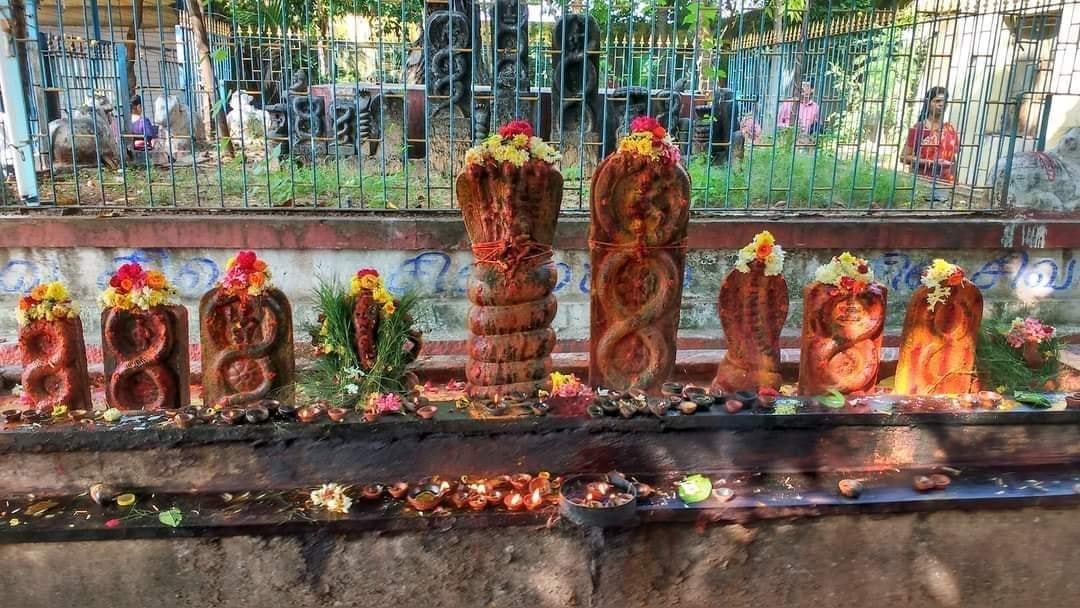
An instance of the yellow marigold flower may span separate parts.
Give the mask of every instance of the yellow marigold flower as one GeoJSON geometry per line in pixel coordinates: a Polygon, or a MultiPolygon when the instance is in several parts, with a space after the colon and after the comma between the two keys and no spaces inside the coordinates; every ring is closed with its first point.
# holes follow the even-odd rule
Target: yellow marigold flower
{"type": "Polygon", "coordinates": [[[55,301],[60,301],[68,299],[68,293],[66,287],[60,282],[52,282],[47,285],[46,292],[46,298],[55,301]]]}

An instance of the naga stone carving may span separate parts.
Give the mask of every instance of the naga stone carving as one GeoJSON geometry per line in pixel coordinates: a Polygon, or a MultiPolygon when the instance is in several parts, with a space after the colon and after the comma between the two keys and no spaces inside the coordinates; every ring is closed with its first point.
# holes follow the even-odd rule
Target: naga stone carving
{"type": "Polygon", "coordinates": [[[619,138],[629,133],[631,121],[640,116],[653,116],[666,128],[673,139],[677,139],[681,128],[682,96],[681,89],[684,82],[680,80],[673,89],[651,90],[645,87],[633,86],[617,88],[606,97],[608,122],[605,138],[605,144],[612,144],[619,138]]]}
{"type": "Polygon", "coordinates": [[[534,102],[520,98],[519,93],[527,91],[530,87],[528,52],[528,18],[527,3],[519,0],[497,0],[492,7],[492,40],[495,59],[493,114],[496,122],[502,124],[520,116],[533,117],[534,102]]]}
{"type": "Polygon", "coordinates": [[[301,155],[325,154],[325,142],[319,140],[325,137],[325,98],[311,94],[308,85],[308,79],[305,71],[299,70],[294,73],[293,82],[288,91],[288,99],[291,127],[291,138],[290,149],[301,155]]]}
{"type": "Polygon", "coordinates": [[[519,152],[521,162],[495,160],[491,150],[483,146],[470,151],[470,161],[457,179],[456,190],[475,260],[466,291],[471,304],[468,316],[470,335],[466,373],[468,395],[492,398],[514,392],[534,393],[546,383],[551,370],[550,354],[555,346],[555,332],[550,326],[558,306],[553,292],[559,272],[553,263],[551,247],[561,202],[563,180],[559,171],[551,165],[558,158],[549,146],[532,136],[532,128],[526,121],[515,121],[500,129],[502,152],[519,152]],[[528,137],[530,143],[521,145],[515,143],[519,134],[528,137]]]}
{"type": "Polygon", "coordinates": [[[330,106],[332,152],[344,156],[356,155],[359,149],[357,135],[357,106],[355,100],[344,98],[340,98],[333,101],[330,106]]]}
{"type": "Polygon", "coordinates": [[[877,382],[886,309],[887,288],[874,282],[868,263],[845,252],[818,270],[815,279],[804,291],[804,314],[799,377],[799,393],[805,395],[822,395],[834,389],[844,394],[869,391],[877,382]]]}
{"type": "Polygon", "coordinates": [[[552,40],[552,109],[555,137],[560,143],[563,166],[580,166],[584,177],[591,175],[599,157],[602,120],[598,106],[600,27],[591,15],[564,12],[555,27],[552,40]]]}
{"type": "Polygon", "coordinates": [[[479,52],[474,55],[473,50],[479,48],[479,14],[471,0],[434,0],[425,3],[427,13],[424,32],[426,59],[425,83],[428,96],[428,131],[425,135],[429,163],[435,171],[448,175],[456,173],[464,164],[464,154],[474,140],[482,138],[488,132],[486,111],[473,115],[473,99],[474,69],[479,72],[479,52]]]}
{"type": "Polygon", "coordinates": [[[204,400],[209,406],[240,407],[268,397],[288,402],[293,398],[294,355],[291,307],[286,297],[280,290],[270,288],[255,296],[238,295],[217,286],[203,296],[200,305],[204,400]]]}
{"type": "Polygon", "coordinates": [[[102,313],[102,341],[105,375],[106,400],[110,407],[125,410],[145,410],[176,409],[188,405],[190,390],[187,311],[182,305],[153,306],[148,310],[108,307],[102,313]]]}
{"type": "Polygon", "coordinates": [[[782,380],[780,369],[780,337],[789,309],[789,298],[787,284],[781,273],[784,255],[780,246],[775,244],[771,234],[766,231],[757,235],[748,246],[739,251],[735,267],[725,278],[721,286],[718,299],[718,310],[726,341],[726,353],[719,366],[711,387],[714,392],[755,391],[763,387],[778,388],[782,380]]]}
{"type": "Polygon", "coordinates": [[[975,351],[983,313],[983,299],[979,289],[964,278],[963,270],[942,260],[935,260],[923,275],[923,284],[913,294],[906,311],[893,390],[898,394],[967,394],[978,390],[975,366],[975,351]]]}
{"type": "MultiPolygon", "coordinates": [[[[377,271],[368,267],[357,272],[352,282],[351,292],[354,296],[353,315],[354,326],[353,331],[354,342],[361,369],[366,372],[372,370],[377,361],[379,333],[384,314],[392,313],[392,309],[401,303],[388,294],[377,271]]],[[[402,348],[406,355],[402,364],[407,365],[417,359],[422,347],[422,336],[419,330],[411,329],[402,348]]],[[[411,324],[412,319],[406,316],[411,324]]]]}
{"type": "Polygon", "coordinates": [[[655,393],[673,371],[685,261],[685,240],[687,231],[690,194],[689,176],[679,163],[679,154],[661,125],[653,118],[641,117],[632,122],[630,135],[622,140],[618,150],[600,164],[593,179],[591,194],[590,253],[591,265],[590,319],[590,384],[621,390],[636,388],[655,393]]]}
{"type": "Polygon", "coordinates": [[[21,380],[25,398],[29,403],[38,408],[63,404],[71,409],[92,410],[92,406],[82,323],[76,316],[49,321],[42,319],[30,321],[19,329],[19,345],[23,370],[21,380]]]}

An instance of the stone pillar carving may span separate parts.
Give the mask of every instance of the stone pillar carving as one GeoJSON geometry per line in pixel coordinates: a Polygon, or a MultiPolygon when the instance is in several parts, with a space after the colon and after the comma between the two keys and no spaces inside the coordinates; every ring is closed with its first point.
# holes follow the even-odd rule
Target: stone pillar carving
{"type": "Polygon", "coordinates": [[[834,388],[844,394],[871,390],[877,382],[886,309],[887,288],[873,281],[873,277],[865,261],[845,253],[822,268],[842,267],[864,269],[856,275],[854,270],[847,274],[832,272],[828,281],[822,269],[818,269],[817,279],[804,289],[804,315],[800,363],[799,390],[802,395],[821,395],[834,388]]]}
{"type": "Polygon", "coordinates": [[[719,365],[711,389],[729,392],[747,390],[757,391],[761,387],[779,388],[782,380],[780,372],[780,337],[789,309],[789,296],[786,282],[782,274],[783,250],[774,244],[772,235],[766,231],[756,236],[753,242],[739,252],[736,266],[725,278],[721,286],[718,299],[718,310],[726,341],[726,353],[719,365]]]}
{"type": "Polygon", "coordinates": [[[105,376],[106,399],[109,406],[124,410],[145,410],[176,409],[188,405],[190,389],[187,311],[182,305],[155,306],[145,311],[138,309],[124,310],[112,306],[102,312],[102,342],[105,376]]]}
{"type": "Polygon", "coordinates": [[[309,89],[307,75],[304,70],[299,70],[294,73],[293,81],[288,92],[288,107],[290,114],[290,148],[294,153],[303,157],[322,156],[327,152],[326,142],[321,140],[325,135],[325,119],[326,103],[324,97],[313,95],[309,89]]]}
{"type": "Polygon", "coordinates": [[[424,35],[426,69],[425,80],[428,97],[427,104],[428,130],[426,134],[428,163],[435,171],[448,175],[456,174],[464,165],[464,155],[473,142],[487,135],[488,119],[486,111],[475,104],[473,98],[474,72],[480,54],[473,51],[479,48],[479,13],[471,0],[430,0],[425,3],[426,15],[424,35]]]}
{"type": "Polygon", "coordinates": [[[516,0],[496,0],[491,9],[492,41],[495,68],[493,118],[498,125],[520,118],[532,119],[536,105],[533,101],[520,99],[522,95],[531,89],[528,49],[529,40],[527,3],[516,0]]]}
{"type": "MultiPolygon", "coordinates": [[[[457,195],[476,261],[466,290],[471,303],[468,319],[471,334],[466,375],[468,393],[473,396],[493,397],[519,391],[531,394],[546,383],[551,367],[550,355],[555,344],[555,332],[549,327],[558,307],[553,293],[558,273],[552,261],[552,244],[562,198],[562,175],[552,164],[555,159],[552,150],[538,140],[525,149],[528,158],[519,167],[510,162],[497,162],[479,150],[456,181],[457,195]]],[[[499,130],[508,147],[516,134],[532,135],[531,127],[521,120],[499,130]]]]}
{"type": "Polygon", "coordinates": [[[277,289],[270,289],[257,296],[241,297],[217,287],[205,294],[200,303],[200,322],[202,349],[204,403],[215,406],[240,407],[270,397],[286,402],[293,400],[294,357],[291,306],[285,295],[277,289]]]}
{"type": "Polygon", "coordinates": [[[558,141],[564,167],[576,166],[581,168],[583,179],[591,176],[600,155],[602,120],[598,106],[600,29],[592,15],[565,12],[556,24],[552,40],[552,58],[553,70],[551,100],[554,129],[553,139],[558,141]]]}
{"type": "Polygon", "coordinates": [[[942,260],[937,260],[926,272],[932,276],[940,269],[936,288],[924,285],[914,292],[908,305],[904,323],[893,391],[898,394],[964,394],[978,391],[975,363],[975,350],[983,314],[983,299],[979,289],[963,278],[963,270],[942,260]]]}
{"type": "Polygon", "coordinates": [[[632,138],[650,138],[652,157],[622,146],[598,166],[591,191],[590,255],[591,262],[590,297],[590,384],[622,390],[636,388],[655,393],[673,371],[683,279],[691,181],[679,162],[678,151],[663,139],[666,134],[657,121],[643,117],[632,124],[632,138]]]}
{"type": "Polygon", "coordinates": [[[43,319],[31,321],[20,327],[18,339],[23,370],[21,380],[25,399],[35,407],[54,406],[62,403],[71,409],[92,410],[92,406],[82,323],[76,316],[49,321],[43,319]]]}

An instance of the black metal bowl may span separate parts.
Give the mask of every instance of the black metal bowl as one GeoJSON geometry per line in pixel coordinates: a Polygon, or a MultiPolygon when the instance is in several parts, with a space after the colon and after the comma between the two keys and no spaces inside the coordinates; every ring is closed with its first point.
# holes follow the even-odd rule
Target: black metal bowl
{"type": "Polygon", "coordinates": [[[579,525],[598,527],[618,527],[630,522],[636,516],[637,500],[637,488],[620,475],[612,474],[608,475],[579,475],[566,478],[560,488],[559,509],[562,516],[579,525]],[[605,482],[632,496],[631,500],[621,505],[606,507],[588,507],[573,503],[567,496],[584,492],[587,485],[596,482],[605,482]]]}

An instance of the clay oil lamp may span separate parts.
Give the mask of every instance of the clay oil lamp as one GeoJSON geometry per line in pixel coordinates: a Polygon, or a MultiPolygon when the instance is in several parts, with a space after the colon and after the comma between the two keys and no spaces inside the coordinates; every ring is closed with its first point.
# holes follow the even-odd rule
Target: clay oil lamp
{"type": "Polygon", "coordinates": [[[304,423],[312,423],[318,418],[321,412],[317,407],[304,407],[297,411],[297,416],[300,421],[304,423]]]}
{"type": "Polygon", "coordinates": [[[19,422],[21,415],[21,410],[12,408],[3,410],[2,415],[6,422],[12,423],[19,422]]]}
{"type": "Polygon", "coordinates": [[[848,498],[858,498],[864,490],[864,486],[861,481],[854,479],[843,479],[838,482],[838,489],[841,495],[848,498]]]}
{"type": "Polygon", "coordinates": [[[218,414],[218,410],[214,408],[210,407],[205,407],[200,410],[198,417],[203,421],[207,423],[212,422],[216,418],[218,414]]]}
{"type": "Polygon", "coordinates": [[[345,418],[348,413],[348,409],[341,407],[332,407],[327,410],[328,417],[334,422],[340,422],[345,419],[345,418]]]}
{"type": "Polygon", "coordinates": [[[780,395],[779,391],[768,387],[759,389],[757,404],[760,409],[770,411],[774,408],[776,402],[780,395]]]}
{"type": "Polygon", "coordinates": [[[92,501],[97,504],[103,506],[112,502],[119,493],[113,486],[101,483],[97,483],[90,486],[88,493],[92,501]]]}
{"type": "Polygon", "coordinates": [[[935,485],[931,477],[920,475],[913,478],[913,487],[916,491],[925,492],[934,489],[935,485]]]}
{"type": "MultiPolygon", "coordinates": [[[[70,421],[74,422],[78,422],[84,419],[88,416],[89,412],[86,410],[78,409],[76,410],[70,410],[68,413],[68,417],[70,421]]],[[[179,412],[176,414],[179,415],[179,412]]]]}
{"type": "Polygon", "coordinates": [[[280,404],[277,409],[277,417],[283,420],[292,420],[296,418],[298,410],[297,406],[290,404],[280,404]]]}
{"type": "Polygon", "coordinates": [[[993,391],[979,391],[978,396],[980,406],[985,409],[995,409],[1000,406],[1003,400],[1002,396],[998,393],[993,391]]]}
{"type": "Polygon", "coordinates": [[[429,404],[421,407],[416,410],[417,416],[425,420],[433,418],[437,414],[438,410],[437,406],[429,404]]]}
{"type": "Polygon", "coordinates": [[[510,477],[510,484],[516,492],[526,492],[532,479],[532,475],[525,473],[519,473],[510,477]]]}
{"type": "Polygon", "coordinates": [[[462,509],[468,506],[470,498],[469,492],[467,488],[462,486],[449,494],[449,499],[454,508],[458,509],[462,509]]]}
{"type": "Polygon", "coordinates": [[[690,399],[697,407],[697,409],[702,410],[711,408],[716,402],[715,398],[708,394],[696,396],[690,399]]]}
{"type": "Polygon", "coordinates": [[[743,409],[743,404],[741,401],[734,399],[727,399],[724,403],[724,407],[725,411],[731,414],[737,413],[743,409]]]}
{"type": "Polygon", "coordinates": [[[507,475],[500,475],[489,478],[483,482],[484,484],[489,491],[493,490],[502,489],[504,490],[512,487],[511,476],[507,475]]]}
{"type": "Polygon", "coordinates": [[[172,422],[176,428],[184,429],[190,427],[196,418],[195,416],[187,412],[180,412],[173,418],[172,422]]]}
{"type": "Polygon", "coordinates": [[[612,416],[618,415],[620,410],[620,405],[621,399],[617,400],[613,398],[609,398],[601,403],[601,407],[605,415],[612,416]]]}
{"type": "Polygon", "coordinates": [[[691,400],[695,397],[707,394],[706,389],[692,384],[688,384],[682,390],[681,394],[684,399],[691,400]]]}
{"type": "Polygon", "coordinates": [[[734,395],[734,399],[740,401],[745,409],[752,409],[758,400],[756,392],[750,391],[737,391],[734,395]]]}
{"type": "Polygon", "coordinates": [[[508,494],[508,492],[500,488],[495,489],[489,489],[485,495],[489,503],[495,505],[501,504],[508,494]]]}
{"type": "Polygon", "coordinates": [[[23,410],[20,415],[20,422],[27,424],[38,422],[42,417],[42,416],[38,411],[34,410],[23,410]]]}
{"type": "Polygon", "coordinates": [[[636,403],[629,400],[625,399],[621,401],[620,400],[618,408],[619,415],[625,419],[629,419],[636,415],[638,411],[636,403]]]}
{"type": "Polygon", "coordinates": [[[930,478],[933,483],[934,489],[938,490],[942,490],[948,487],[951,483],[951,478],[947,475],[939,473],[931,474],[930,478]]]}
{"type": "Polygon", "coordinates": [[[605,415],[604,411],[601,406],[594,403],[588,406],[586,410],[587,415],[592,418],[599,418],[605,415]]]}
{"type": "Polygon", "coordinates": [[[526,490],[531,493],[538,491],[540,492],[542,496],[546,496],[550,494],[552,490],[550,478],[548,478],[537,476],[530,481],[526,490]]]}
{"type": "Polygon", "coordinates": [[[524,503],[527,510],[532,511],[540,507],[544,504],[544,496],[539,489],[537,489],[525,495],[524,503]]]}
{"type": "Polygon", "coordinates": [[[384,491],[384,486],[377,484],[366,484],[361,489],[361,495],[364,499],[373,500],[380,498],[384,491]]]}
{"type": "Polygon", "coordinates": [[[664,382],[661,387],[661,394],[664,396],[677,396],[681,395],[684,388],[683,384],[675,382],[664,382]]]}
{"type": "Polygon", "coordinates": [[[546,416],[550,409],[550,405],[545,401],[540,401],[536,399],[531,399],[526,402],[532,414],[537,417],[546,416]]]}
{"type": "Polygon", "coordinates": [[[1066,395],[1065,400],[1067,409],[1080,409],[1080,392],[1075,392],[1066,395]]]}
{"type": "Polygon", "coordinates": [[[487,497],[482,494],[474,494],[470,496],[469,495],[467,504],[470,509],[476,511],[480,511],[487,507],[488,501],[487,497]]]}
{"type": "Polygon", "coordinates": [[[636,482],[634,485],[638,498],[647,498],[651,496],[655,493],[655,489],[651,485],[641,482],[636,482]]]}
{"type": "Polygon", "coordinates": [[[387,488],[387,492],[395,499],[399,499],[405,496],[409,488],[408,484],[405,482],[397,482],[387,488]]]}
{"type": "Polygon", "coordinates": [[[241,410],[237,408],[227,408],[222,411],[221,414],[223,421],[230,425],[235,425],[240,423],[244,420],[245,413],[241,410]]]}
{"type": "Polygon", "coordinates": [[[270,412],[268,408],[262,405],[255,405],[245,410],[244,415],[247,422],[253,424],[260,424],[266,422],[270,416],[270,412]]]}
{"type": "Polygon", "coordinates": [[[497,398],[493,400],[485,400],[480,403],[484,411],[489,414],[495,416],[502,416],[509,410],[509,403],[504,399],[497,398]]]}
{"type": "Polygon", "coordinates": [[[681,397],[673,396],[663,399],[656,400],[650,403],[650,413],[657,417],[661,417],[665,416],[670,408],[670,400],[674,399],[681,403],[681,397]]]}
{"type": "Polygon", "coordinates": [[[516,492],[512,492],[506,495],[505,495],[502,502],[507,509],[511,511],[519,511],[525,507],[525,501],[521,494],[516,492]]]}
{"type": "Polygon", "coordinates": [[[692,415],[696,412],[698,407],[694,401],[685,400],[687,401],[682,401],[679,405],[679,411],[684,415],[692,415]]]}
{"type": "Polygon", "coordinates": [[[444,498],[446,493],[446,487],[433,483],[429,483],[417,486],[408,491],[406,501],[417,511],[424,512],[433,510],[439,506],[444,498]]]}

